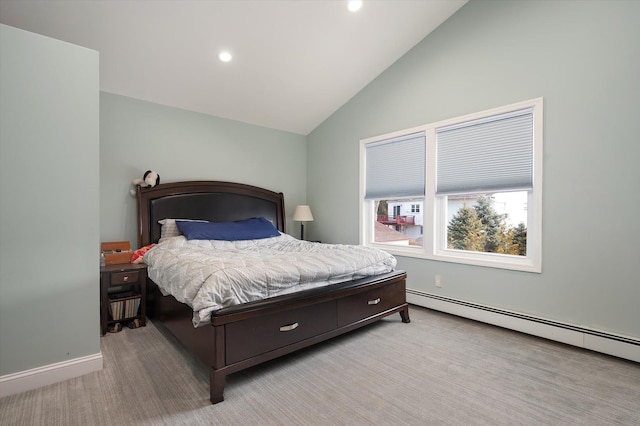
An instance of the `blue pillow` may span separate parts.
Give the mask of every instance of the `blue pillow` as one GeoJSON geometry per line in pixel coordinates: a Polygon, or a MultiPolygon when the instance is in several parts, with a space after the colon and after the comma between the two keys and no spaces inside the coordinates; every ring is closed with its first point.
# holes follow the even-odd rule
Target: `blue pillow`
{"type": "Polygon", "coordinates": [[[265,217],[261,217],[232,222],[189,222],[176,220],[176,224],[181,233],[189,240],[215,240],[234,241],[260,239],[281,236],[278,231],[265,217]]]}

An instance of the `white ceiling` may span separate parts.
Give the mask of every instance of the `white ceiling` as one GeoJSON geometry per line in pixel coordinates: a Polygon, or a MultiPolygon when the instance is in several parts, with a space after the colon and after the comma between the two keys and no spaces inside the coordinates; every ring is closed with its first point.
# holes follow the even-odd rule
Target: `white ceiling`
{"type": "Polygon", "coordinates": [[[467,0],[364,0],[362,9],[355,13],[349,12],[344,0],[0,0],[0,22],[100,51],[100,88],[104,91],[244,122],[306,135],[462,6],[467,0]],[[216,58],[221,49],[229,49],[235,57],[230,63],[223,63],[216,58]]]}

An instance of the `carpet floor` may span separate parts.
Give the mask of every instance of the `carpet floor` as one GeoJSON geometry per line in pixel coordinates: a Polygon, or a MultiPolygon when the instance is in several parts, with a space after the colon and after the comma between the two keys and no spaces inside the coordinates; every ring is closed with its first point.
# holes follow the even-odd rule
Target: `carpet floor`
{"type": "Polygon", "coordinates": [[[411,306],[411,324],[402,324],[398,314],[356,331],[287,356],[228,376],[224,402],[214,405],[209,402],[208,368],[184,351],[170,336],[149,322],[147,327],[108,334],[100,340],[105,366],[102,371],[38,389],[0,399],[0,425],[402,425],[640,425],[640,364],[565,345],[419,307],[411,306]]]}

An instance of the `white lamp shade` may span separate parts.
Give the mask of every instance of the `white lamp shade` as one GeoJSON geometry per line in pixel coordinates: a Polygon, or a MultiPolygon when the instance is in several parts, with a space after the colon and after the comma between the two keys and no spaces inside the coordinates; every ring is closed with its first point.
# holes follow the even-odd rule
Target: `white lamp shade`
{"type": "Polygon", "coordinates": [[[302,222],[313,221],[314,219],[309,206],[307,205],[298,205],[295,209],[293,215],[293,220],[302,222]]]}

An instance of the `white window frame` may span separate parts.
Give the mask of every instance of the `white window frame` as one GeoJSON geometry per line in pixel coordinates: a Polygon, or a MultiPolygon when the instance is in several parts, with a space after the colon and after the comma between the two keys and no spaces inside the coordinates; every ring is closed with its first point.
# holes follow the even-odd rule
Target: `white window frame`
{"type": "Polygon", "coordinates": [[[540,273],[542,268],[542,222],[543,128],[543,98],[533,99],[441,121],[361,140],[360,149],[360,244],[376,247],[396,255],[481,266],[540,273]],[[436,138],[436,129],[509,112],[520,110],[531,107],[533,114],[533,189],[528,193],[527,206],[527,256],[521,256],[447,249],[446,230],[447,222],[445,197],[436,196],[436,171],[437,167],[436,138]],[[375,200],[364,200],[366,161],[365,151],[367,144],[422,131],[426,133],[426,146],[425,195],[422,214],[424,223],[423,231],[423,246],[395,246],[374,242],[375,208],[375,200]]]}

